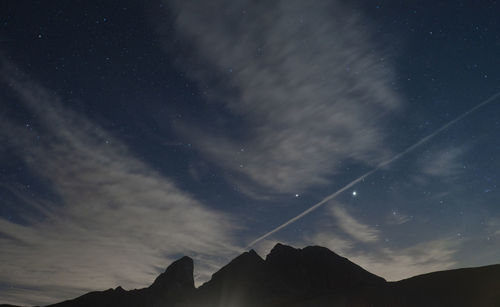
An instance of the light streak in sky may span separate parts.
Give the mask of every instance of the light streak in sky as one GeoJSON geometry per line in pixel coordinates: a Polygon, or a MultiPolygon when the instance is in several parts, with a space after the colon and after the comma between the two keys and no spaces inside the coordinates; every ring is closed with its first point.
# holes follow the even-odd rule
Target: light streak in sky
{"type": "Polygon", "coordinates": [[[395,155],[391,158],[381,162],[376,167],[357,178],[312,206],[296,216],[292,218],[270,231],[259,237],[250,243],[247,247],[250,247],[302,218],[323,205],[327,202],[366,178],[382,168],[401,158],[427,142],[455,123],[461,120],[480,108],[490,103],[499,97],[500,97],[500,91],[489,97],[489,98],[478,104],[454,119],[445,124],[430,134],[424,137],[401,152],[395,155]]]}

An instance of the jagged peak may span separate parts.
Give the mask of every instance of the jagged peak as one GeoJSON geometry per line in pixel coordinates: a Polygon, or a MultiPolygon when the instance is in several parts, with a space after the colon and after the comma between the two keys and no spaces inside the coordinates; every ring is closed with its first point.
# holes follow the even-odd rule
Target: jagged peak
{"type": "Polygon", "coordinates": [[[309,280],[313,281],[309,286],[313,289],[318,289],[321,287],[324,289],[332,289],[339,286],[385,282],[384,279],[369,272],[354,263],[350,262],[347,258],[342,257],[325,247],[319,246],[310,246],[300,249],[277,243],[266,257],[266,263],[276,269],[288,280],[295,280],[296,284],[301,284],[302,280],[309,280]],[[294,267],[300,267],[301,271],[295,271],[294,267]]]}
{"type": "Polygon", "coordinates": [[[114,290],[119,292],[123,292],[127,291],[125,290],[120,286],[116,287],[114,290]]]}
{"type": "Polygon", "coordinates": [[[266,257],[266,261],[270,258],[277,258],[286,257],[290,255],[305,254],[329,254],[336,257],[345,259],[329,249],[325,247],[319,246],[309,246],[302,248],[295,248],[291,246],[280,243],[277,243],[271,250],[266,257]]]}
{"type": "Polygon", "coordinates": [[[256,257],[262,260],[262,256],[261,258],[260,255],[257,254],[254,249],[252,249],[247,252],[246,253],[250,256],[255,258],[256,257]]]}
{"type": "MultiPolygon", "coordinates": [[[[229,263],[213,274],[211,281],[215,280],[222,276],[228,276],[227,274],[233,275],[234,274],[238,275],[243,272],[250,272],[255,270],[264,265],[265,263],[264,259],[257,254],[253,249],[248,251],[241,254],[235,258],[229,263]],[[237,271],[239,273],[233,273],[237,271]]],[[[205,285],[210,282],[209,280],[205,285]]]]}
{"type": "Polygon", "coordinates": [[[253,249],[243,253],[231,261],[227,266],[232,266],[241,263],[247,264],[256,263],[260,263],[264,261],[253,249]]]}
{"type": "Polygon", "coordinates": [[[266,257],[266,261],[271,258],[285,256],[294,253],[296,253],[301,250],[281,243],[277,243],[271,250],[267,256],[266,257]]]}
{"type": "Polygon", "coordinates": [[[274,251],[285,250],[298,250],[298,248],[295,248],[291,246],[285,244],[279,243],[278,243],[272,248],[271,253],[274,249],[274,251]]]}
{"type": "Polygon", "coordinates": [[[169,266],[167,268],[164,273],[163,273],[158,276],[150,287],[150,288],[155,289],[160,289],[165,290],[170,287],[175,286],[179,286],[191,288],[194,288],[194,276],[193,278],[194,263],[192,258],[185,256],[175,261],[169,266]]]}

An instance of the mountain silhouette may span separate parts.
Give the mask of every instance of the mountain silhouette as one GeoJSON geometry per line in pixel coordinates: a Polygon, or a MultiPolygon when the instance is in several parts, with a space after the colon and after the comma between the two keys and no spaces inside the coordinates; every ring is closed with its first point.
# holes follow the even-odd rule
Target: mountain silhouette
{"type": "Polygon", "coordinates": [[[374,306],[485,306],[500,306],[500,265],[442,271],[421,275],[395,282],[388,282],[324,247],[314,246],[298,249],[278,243],[263,260],[253,249],[242,254],[213,274],[210,280],[198,288],[194,287],[193,270],[193,259],[184,256],[170,265],[165,272],[159,275],[150,287],[142,289],[126,291],[120,287],[103,291],[91,292],[74,299],[51,305],[55,307],[219,307],[245,307],[256,306],[271,307],[374,306]]]}

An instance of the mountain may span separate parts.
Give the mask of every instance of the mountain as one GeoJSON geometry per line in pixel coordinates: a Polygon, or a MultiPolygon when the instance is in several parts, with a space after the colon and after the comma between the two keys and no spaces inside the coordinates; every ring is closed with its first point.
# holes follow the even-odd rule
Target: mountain
{"type": "Polygon", "coordinates": [[[110,307],[117,306],[129,307],[136,306],[148,306],[152,307],[175,306],[178,302],[183,301],[195,293],[195,289],[193,275],[193,260],[188,257],[183,257],[170,265],[165,272],[158,276],[151,286],[143,289],[127,291],[119,287],[99,292],[91,292],[72,300],[50,305],[54,307],[74,307],[93,306],[97,307],[102,306],[110,307]]]}
{"type": "Polygon", "coordinates": [[[424,274],[400,281],[391,284],[393,292],[398,294],[398,301],[406,306],[500,306],[500,265],[491,265],[477,268],[468,268],[424,274]]]}
{"type": "Polygon", "coordinates": [[[193,277],[193,260],[186,256],[171,264],[148,288],[126,291],[120,287],[99,292],[92,292],[74,299],[51,305],[55,307],[180,307],[248,307],[253,306],[274,307],[373,306],[485,306],[500,306],[500,265],[444,271],[426,274],[395,282],[388,282],[324,247],[314,246],[298,249],[278,243],[264,259],[252,250],[242,254],[213,274],[211,280],[195,289],[193,277]]]}

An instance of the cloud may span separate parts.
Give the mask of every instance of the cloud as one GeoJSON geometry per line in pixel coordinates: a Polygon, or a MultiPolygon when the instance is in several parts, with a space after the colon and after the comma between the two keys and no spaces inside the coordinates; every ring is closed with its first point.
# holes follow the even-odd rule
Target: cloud
{"type": "Polygon", "coordinates": [[[10,94],[8,103],[13,103],[26,110],[36,127],[36,134],[13,119],[1,118],[0,140],[23,160],[30,172],[50,188],[52,194],[44,198],[40,195],[30,196],[14,185],[4,186],[15,199],[11,205],[24,210],[19,222],[0,217],[0,246],[2,246],[0,280],[8,286],[3,289],[0,300],[23,304],[45,304],[72,297],[90,290],[104,289],[121,285],[127,288],[143,287],[151,283],[159,272],[182,253],[195,257],[198,280],[206,280],[220,259],[233,257],[239,250],[233,243],[232,234],[236,228],[230,217],[207,206],[188,193],[179,189],[171,179],[156,171],[138,158],[119,140],[84,116],[64,106],[56,95],[25,77],[11,65],[5,64],[0,75],[2,92],[10,94]]]}
{"type": "Polygon", "coordinates": [[[486,219],[486,228],[488,232],[489,233],[495,236],[500,236],[500,218],[494,217],[490,217],[486,219]]]}
{"type": "Polygon", "coordinates": [[[453,257],[457,250],[456,245],[449,240],[444,239],[432,240],[434,241],[421,242],[406,248],[399,249],[389,248],[383,248],[374,252],[361,252],[346,256],[351,260],[360,265],[371,272],[381,276],[390,281],[395,281],[430,272],[452,268],[457,263],[453,257]]]}
{"type": "Polygon", "coordinates": [[[176,17],[174,26],[178,38],[190,47],[185,58],[180,59],[182,66],[207,94],[208,100],[225,107],[225,111],[244,128],[241,133],[228,133],[228,128],[215,122],[205,123],[200,121],[190,126],[177,126],[180,133],[191,138],[194,145],[215,163],[224,168],[232,180],[243,186],[242,191],[252,197],[264,194],[281,193],[295,193],[316,185],[329,184],[331,176],[339,173],[339,161],[347,160],[373,166],[391,153],[385,141],[385,124],[388,118],[401,104],[400,99],[391,88],[392,74],[387,52],[381,48],[370,31],[370,24],[361,16],[339,1],[328,2],[279,1],[272,4],[241,1],[178,1],[169,3],[176,17]]]}
{"type": "Polygon", "coordinates": [[[414,218],[413,217],[399,211],[394,210],[388,214],[386,220],[388,224],[392,224],[399,225],[406,223],[412,220],[414,218]]]}
{"type": "Polygon", "coordinates": [[[281,240],[264,240],[260,242],[255,246],[252,248],[263,258],[265,258],[276,244],[281,242],[279,241],[281,240]]]}
{"type": "Polygon", "coordinates": [[[423,159],[420,160],[420,165],[421,173],[425,175],[436,177],[453,177],[459,174],[463,169],[463,163],[460,163],[460,158],[463,156],[465,149],[461,147],[454,147],[452,148],[441,149],[439,150],[435,149],[429,153],[425,155],[423,159]]]}
{"type": "Polygon", "coordinates": [[[379,241],[379,231],[371,226],[364,224],[358,221],[343,208],[339,206],[334,206],[331,210],[332,215],[336,218],[338,226],[347,234],[353,238],[359,241],[367,243],[379,241]]]}
{"type": "Polygon", "coordinates": [[[380,243],[372,244],[378,241],[381,235],[380,231],[358,221],[344,209],[338,205],[332,208],[331,214],[336,220],[330,225],[320,225],[317,231],[303,237],[305,244],[316,244],[324,246],[345,257],[369,271],[391,281],[398,280],[429,272],[451,268],[457,263],[453,258],[458,249],[458,243],[448,238],[440,238],[427,241],[423,241],[400,247],[389,247],[380,243]],[[331,225],[338,225],[342,232],[335,228],[331,225]]]}
{"type": "Polygon", "coordinates": [[[323,231],[325,232],[318,232],[311,236],[305,239],[306,242],[311,242],[316,245],[324,246],[337,253],[344,255],[348,253],[353,249],[355,244],[352,240],[345,239],[338,235],[333,232],[323,231]]]}

